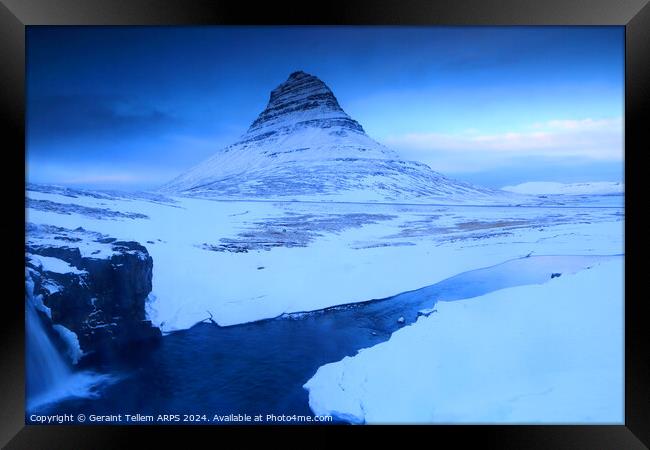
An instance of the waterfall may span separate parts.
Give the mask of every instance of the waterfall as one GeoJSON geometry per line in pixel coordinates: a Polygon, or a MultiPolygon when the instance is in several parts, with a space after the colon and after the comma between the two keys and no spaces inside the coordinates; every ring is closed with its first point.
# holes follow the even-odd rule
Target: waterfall
{"type": "Polygon", "coordinates": [[[70,378],[72,371],[54,345],[46,331],[31,299],[27,298],[25,308],[26,346],[26,392],[28,400],[40,397],[62,385],[70,378]]]}
{"type": "Polygon", "coordinates": [[[114,377],[87,371],[74,371],[57,349],[46,330],[44,321],[37,312],[37,306],[40,301],[40,297],[34,295],[34,283],[30,276],[26,273],[25,323],[26,345],[26,405],[29,410],[49,404],[71,397],[81,397],[92,398],[98,396],[98,388],[102,385],[115,381],[114,377]]]}

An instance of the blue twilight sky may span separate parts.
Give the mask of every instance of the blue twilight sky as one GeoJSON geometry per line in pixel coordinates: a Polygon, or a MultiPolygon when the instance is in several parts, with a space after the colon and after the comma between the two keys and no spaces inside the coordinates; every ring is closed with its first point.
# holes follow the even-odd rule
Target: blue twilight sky
{"type": "Polygon", "coordinates": [[[497,187],[528,181],[623,181],[624,27],[27,27],[27,180],[96,188],[141,189],[156,187],[237,139],[265,107],[270,91],[297,69],[316,75],[329,85],[348,114],[361,123],[370,136],[400,152],[404,158],[428,163],[432,168],[459,179],[497,187]]]}

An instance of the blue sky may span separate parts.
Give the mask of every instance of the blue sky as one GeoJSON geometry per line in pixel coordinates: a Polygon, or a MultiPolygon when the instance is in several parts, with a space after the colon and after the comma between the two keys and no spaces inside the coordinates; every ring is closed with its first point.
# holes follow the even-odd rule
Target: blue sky
{"type": "Polygon", "coordinates": [[[370,136],[400,152],[405,158],[425,162],[435,169],[456,178],[496,187],[528,181],[623,181],[624,31],[622,27],[27,27],[27,171],[28,181],[110,189],[146,189],[156,187],[236,140],[265,107],[270,91],[297,69],[316,75],[330,86],[344,109],[364,127],[370,136]]]}

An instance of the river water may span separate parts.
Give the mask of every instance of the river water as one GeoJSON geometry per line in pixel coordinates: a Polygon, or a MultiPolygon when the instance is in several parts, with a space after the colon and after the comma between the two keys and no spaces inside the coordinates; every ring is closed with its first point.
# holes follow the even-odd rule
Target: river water
{"type": "Polygon", "coordinates": [[[115,381],[88,395],[74,395],[27,411],[27,422],[31,414],[71,413],[77,415],[137,414],[148,415],[170,414],[204,416],[210,424],[215,415],[239,414],[311,415],[308,403],[308,393],[302,387],[322,365],[356,354],[360,350],[388,340],[393,332],[416,321],[421,314],[435,314],[435,302],[472,298],[500,289],[521,285],[545,283],[556,277],[587,269],[602,260],[623,257],[618,256],[533,256],[512,260],[494,266],[466,272],[424,288],[383,299],[329,308],[315,312],[291,314],[252,323],[223,327],[210,323],[200,323],[189,329],[166,335],[158,345],[145,347],[134,344],[126,356],[118,361],[99,358],[86,358],[76,372],[109,374],[115,381]]]}

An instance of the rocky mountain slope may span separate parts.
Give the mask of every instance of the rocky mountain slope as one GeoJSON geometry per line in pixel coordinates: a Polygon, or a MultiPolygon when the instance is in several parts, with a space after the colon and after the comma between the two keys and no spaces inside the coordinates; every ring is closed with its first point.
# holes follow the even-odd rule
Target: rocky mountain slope
{"type": "Polygon", "coordinates": [[[315,76],[299,71],[291,74],[287,80],[272,91],[268,105],[239,140],[163,186],[160,192],[201,197],[248,199],[262,198],[331,201],[359,201],[478,202],[515,203],[514,194],[479,187],[449,179],[421,163],[402,160],[396,152],[380,144],[368,136],[361,125],[345,112],[328,86],[315,76]]]}

